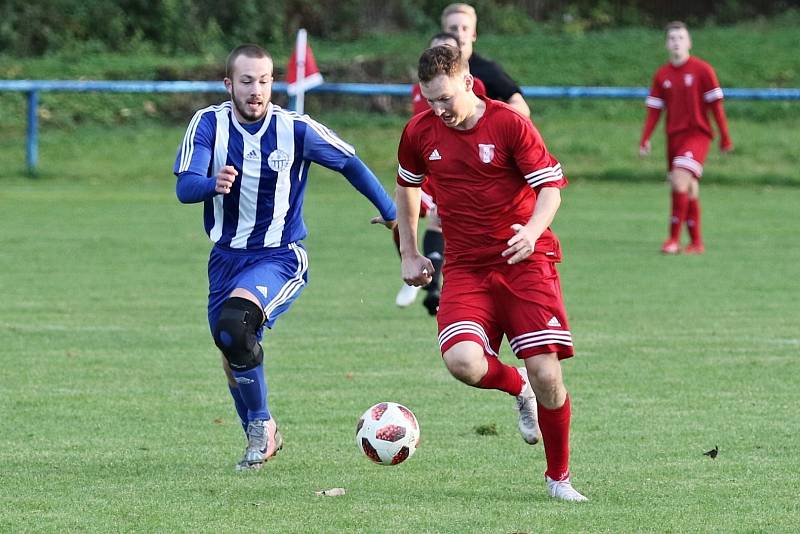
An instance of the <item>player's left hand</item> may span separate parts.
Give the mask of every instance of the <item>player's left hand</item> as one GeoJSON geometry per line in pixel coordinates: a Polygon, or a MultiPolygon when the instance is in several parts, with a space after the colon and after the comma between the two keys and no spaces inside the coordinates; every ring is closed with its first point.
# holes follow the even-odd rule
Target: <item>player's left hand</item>
{"type": "Polygon", "coordinates": [[[720,143],[720,152],[723,154],[727,154],[733,151],[734,147],[732,143],[728,142],[729,143],[720,143]]]}
{"type": "Polygon", "coordinates": [[[536,239],[532,234],[528,227],[520,224],[513,224],[511,227],[515,234],[507,243],[509,247],[501,253],[503,257],[511,256],[507,261],[508,264],[516,264],[530,256],[533,252],[535,247],[536,239]]]}
{"type": "Polygon", "coordinates": [[[370,219],[370,224],[379,224],[383,225],[392,231],[397,225],[396,220],[386,221],[381,216],[377,216],[370,219]]]}

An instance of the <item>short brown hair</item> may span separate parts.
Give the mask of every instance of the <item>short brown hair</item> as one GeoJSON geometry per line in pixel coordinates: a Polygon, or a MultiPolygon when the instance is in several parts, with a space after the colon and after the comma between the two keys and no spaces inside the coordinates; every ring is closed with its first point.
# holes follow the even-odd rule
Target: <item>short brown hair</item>
{"type": "Polygon", "coordinates": [[[439,75],[444,75],[448,77],[452,77],[460,73],[468,71],[468,64],[462,55],[459,48],[445,45],[430,48],[424,51],[420,58],[418,66],[418,77],[421,83],[425,83],[429,82],[439,75]]]}
{"type": "Polygon", "coordinates": [[[471,18],[474,26],[477,26],[477,15],[475,9],[471,5],[464,3],[452,3],[445,7],[441,15],[441,25],[444,29],[447,17],[455,13],[461,13],[465,14],[471,18]]]}
{"type": "Polygon", "coordinates": [[[684,22],[680,21],[672,21],[666,25],[665,29],[665,33],[668,34],[672,30],[676,30],[683,29],[688,32],[688,27],[684,22]]]}
{"type": "Polygon", "coordinates": [[[233,49],[228,56],[226,63],[226,77],[230,78],[230,77],[233,72],[233,66],[236,60],[240,56],[244,56],[252,58],[269,58],[272,62],[272,58],[270,54],[260,46],[253,44],[242,44],[233,49]]]}

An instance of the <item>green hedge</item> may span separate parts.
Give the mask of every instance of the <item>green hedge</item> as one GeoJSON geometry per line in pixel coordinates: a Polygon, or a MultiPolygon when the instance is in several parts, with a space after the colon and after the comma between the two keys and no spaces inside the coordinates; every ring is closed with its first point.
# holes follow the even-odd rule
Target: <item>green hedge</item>
{"type": "MultiPolygon", "coordinates": [[[[348,40],[370,35],[409,30],[429,33],[437,27],[439,13],[450,0],[387,0],[380,2],[361,0],[239,0],[220,8],[217,0],[50,0],[44,3],[25,0],[6,0],[0,4],[0,52],[20,56],[36,56],[72,50],[95,52],[127,52],[150,51],[161,53],[218,53],[244,41],[267,43],[280,42],[302,25],[315,36],[329,39],[348,40]]],[[[545,22],[560,31],[571,33],[621,26],[659,26],[675,17],[693,24],[726,23],[749,20],[761,15],[777,15],[800,5],[800,0],[751,2],[744,0],[675,0],[669,3],[638,0],[473,0],[479,15],[479,30],[485,33],[526,34],[538,23],[545,22]]]]}

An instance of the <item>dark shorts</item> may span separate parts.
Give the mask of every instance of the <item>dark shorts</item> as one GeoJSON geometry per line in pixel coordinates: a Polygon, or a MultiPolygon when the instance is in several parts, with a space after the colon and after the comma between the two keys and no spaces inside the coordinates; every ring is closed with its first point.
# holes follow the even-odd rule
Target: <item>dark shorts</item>
{"type": "MultiPolygon", "coordinates": [[[[208,267],[209,286],[208,309],[208,320],[212,333],[218,319],[221,307],[234,289],[241,288],[247,290],[258,298],[266,318],[264,325],[271,328],[278,317],[288,309],[292,303],[301,293],[307,283],[308,258],[305,250],[298,242],[287,246],[251,251],[237,251],[225,250],[215,247],[211,250],[208,267]]],[[[263,328],[257,332],[260,340],[263,328]]]]}
{"type": "Polygon", "coordinates": [[[457,268],[447,269],[437,318],[439,329],[439,343],[442,354],[459,341],[473,341],[481,345],[487,355],[497,355],[504,335],[518,358],[522,359],[544,353],[556,353],[560,359],[571,357],[573,353],[573,344],[563,303],[559,277],[555,262],[525,262],[482,269],[461,270],[457,268]]]}

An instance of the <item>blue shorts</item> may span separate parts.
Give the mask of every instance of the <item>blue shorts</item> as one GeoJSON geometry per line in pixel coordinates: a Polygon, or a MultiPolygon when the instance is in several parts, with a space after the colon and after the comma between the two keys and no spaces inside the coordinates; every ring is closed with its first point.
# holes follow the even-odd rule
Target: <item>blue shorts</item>
{"type": "MultiPolygon", "coordinates": [[[[300,295],[307,282],[308,257],[304,248],[298,242],[285,246],[254,251],[223,250],[216,246],[211,249],[208,267],[209,286],[208,319],[210,328],[213,333],[222,306],[234,289],[241,288],[247,290],[258,298],[266,318],[264,325],[271,328],[279,316],[288,310],[293,301],[300,295]]],[[[257,332],[260,341],[263,331],[263,325],[257,332]]]]}

